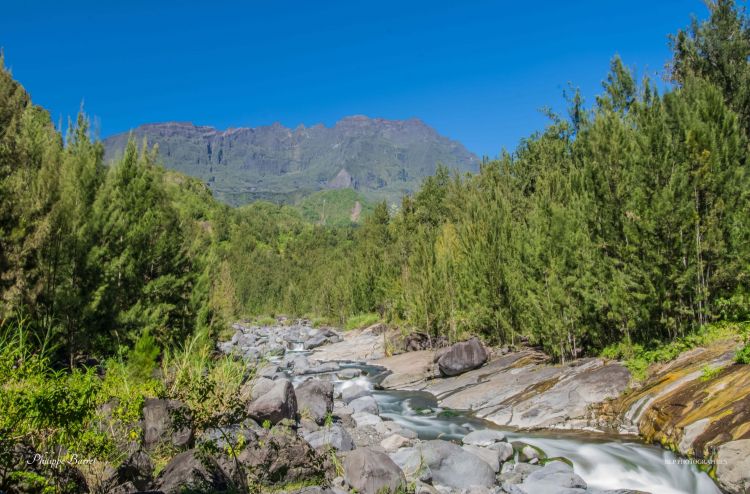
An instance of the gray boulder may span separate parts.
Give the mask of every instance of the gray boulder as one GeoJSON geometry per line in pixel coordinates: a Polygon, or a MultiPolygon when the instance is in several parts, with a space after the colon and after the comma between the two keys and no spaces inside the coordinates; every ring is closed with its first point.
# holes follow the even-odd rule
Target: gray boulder
{"type": "Polygon", "coordinates": [[[248,404],[247,409],[248,416],[260,424],[267,420],[272,424],[276,424],[284,419],[296,419],[297,409],[297,402],[295,393],[291,382],[285,379],[280,379],[273,382],[273,386],[263,395],[248,404]]]}
{"type": "Polygon", "coordinates": [[[342,400],[347,404],[356,399],[361,397],[370,395],[371,391],[365,384],[356,382],[352,382],[347,384],[342,388],[341,395],[342,400]]]}
{"type": "Polygon", "coordinates": [[[309,414],[310,418],[319,425],[323,424],[327,416],[333,412],[333,395],[334,389],[332,383],[318,379],[310,379],[297,386],[295,393],[297,401],[297,405],[300,415],[304,417],[309,414]]]}
{"type": "Polygon", "coordinates": [[[167,494],[174,494],[186,492],[219,492],[229,489],[230,481],[218,464],[212,457],[201,455],[195,450],[188,450],[174,457],[160,474],[154,483],[154,489],[167,494]]]}
{"type": "Polygon", "coordinates": [[[446,351],[441,355],[437,362],[441,375],[446,377],[455,376],[482,366],[488,360],[488,355],[482,343],[475,337],[470,340],[454,344],[446,351]]]}
{"type": "Polygon", "coordinates": [[[363,396],[353,400],[349,403],[349,407],[355,412],[365,412],[377,415],[380,413],[378,404],[376,400],[371,396],[363,396]]]}
{"type": "Polygon", "coordinates": [[[347,455],[343,462],[344,476],[347,483],[361,494],[374,494],[395,493],[406,486],[406,479],[400,468],[386,454],[367,448],[362,448],[353,451],[347,455]]]}
{"type": "Polygon", "coordinates": [[[354,445],[353,440],[348,431],[339,425],[335,424],[328,427],[323,428],[305,435],[304,438],[313,448],[320,449],[329,446],[339,451],[349,451],[354,449],[354,445]]]}
{"type": "Polygon", "coordinates": [[[553,494],[569,494],[586,493],[587,483],[579,476],[573,472],[573,468],[565,462],[557,461],[553,461],[548,463],[541,468],[529,474],[522,483],[510,491],[511,493],[526,494],[546,493],[553,494]]]}
{"type": "Polygon", "coordinates": [[[193,445],[194,432],[192,428],[188,427],[183,427],[177,430],[173,422],[173,418],[180,414],[186,414],[187,410],[181,402],[174,400],[152,399],[150,398],[145,400],[143,408],[143,419],[142,424],[144,436],[143,437],[143,443],[148,448],[167,441],[171,442],[173,446],[180,448],[193,445]]]}
{"type": "Polygon", "coordinates": [[[463,444],[483,447],[490,446],[498,442],[506,441],[505,435],[503,432],[490,429],[486,429],[480,430],[473,431],[462,438],[463,444]]]}
{"type": "Polygon", "coordinates": [[[719,446],[716,456],[716,477],[721,487],[728,492],[732,494],[744,494],[750,490],[750,438],[728,442],[719,446]]]}
{"type": "Polygon", "coordinates": [[[493,487],[495,480],[495,473],[489,465],[483,461],[478,461],[477,457],[453,443],[441,440],[434,440],[421,443],[415,449],[419,450],[423,462],[431,471],[433,484],[441,485],[454,488],[466,488],[471,486],[486,487],[493,487]]]}
{"type": "Polygon", "coordinates": [[[140,450],[132,454],[121,464],[115,469],[108,472],[108,478],[102,483],[102,489],[107,492],[128,492],[132,490],[139,491],[147,490],[153,480],[154,465],[149,456],[144,452],[140,450]]]}

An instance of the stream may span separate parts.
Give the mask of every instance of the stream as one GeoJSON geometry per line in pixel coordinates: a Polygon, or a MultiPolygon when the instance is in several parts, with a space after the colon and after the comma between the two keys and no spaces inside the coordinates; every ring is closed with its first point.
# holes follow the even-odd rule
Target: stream
{"type": "Polygon", "coordinates": [[[370,387],[380,407],[380,415],[416,432],[419,438],[426,440],[432,439],[459,440],[473,430],[490,428],[502,430],[510,441],[519,440],[540,448],[550,457],[562,456],[573,462],[575,472],[587,482],[590,488],[603,489],[624,489],[643,490],[655,494],[722,494],[719,489],[706,473],[702,472],[694,465],[679,463],[680,457],[665,449],[629,438],[616,437],[593,433],[548,430],[544,431],[524,432],[504,429],[490,422],[474,417],[468,412],[441,408],[434,396],[426,392],[378,389],[378,385],[389,372],[376,366],[353,363],[341,363],[342,368],[356,368],[363,371],[363,376],[350,380],[339,380],[333,372],[330,376],[337,391],[355,384],[364,384],[370,387]]]}

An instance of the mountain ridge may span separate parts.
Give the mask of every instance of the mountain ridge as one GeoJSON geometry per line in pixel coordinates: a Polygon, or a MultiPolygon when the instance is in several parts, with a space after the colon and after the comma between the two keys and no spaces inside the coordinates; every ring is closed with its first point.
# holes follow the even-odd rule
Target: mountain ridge
{"type": "Polygon", "coordinates": [[[371,200],[399,201],[400,197],[416,190],[424,177],[433,174],[439,162],[460,172],[476,172],[480,160],[459,142],[444,136],[418,118],[395,120],[354,115],[341,119],[331,126],[316,124],[309,127],[301,124],[293,129],[276,122],[270,125],[255,127],[230,127],[224,130],[188,122],[167,122],[143,124],[127,132],[116,134],[104,139],[106,161],[111,162],[121,155],[129,138],[158,145],[160,157],[164,166],[204,180],[220,200],[236,205],[260,199],[291,203],[316,191],[340,188],[354,188],[371,200]]]}

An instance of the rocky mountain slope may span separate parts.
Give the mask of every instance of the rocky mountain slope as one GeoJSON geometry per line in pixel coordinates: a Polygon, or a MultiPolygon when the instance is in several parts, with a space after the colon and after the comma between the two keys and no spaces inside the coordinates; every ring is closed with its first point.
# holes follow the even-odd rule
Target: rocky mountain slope
{"type": "Polygon", "coordinates": [[[315,191],[348,188],[357,190],[370,199],[397,202],[401,196],[415,191],[424,177],[433,174],[439,163],[462,172],[478,170],[479,159],[460,143],[444,137],[418,119],[396,120],[352,116],[344,118],[331,127],[320,125],[290,129],[278,124],[254,128],[239,128],[222,131],[209,127],[177,122],[142,125],[131,132],[114,135],[104,140],[107,162],[120,157],[131,134],[139,143],[145,139],[151,144],[157,144],[162,162],[166,167],[200,178],[210,185],[216,197],[231,204],[240,204],[259,199],[292,202],[315,191]]]}

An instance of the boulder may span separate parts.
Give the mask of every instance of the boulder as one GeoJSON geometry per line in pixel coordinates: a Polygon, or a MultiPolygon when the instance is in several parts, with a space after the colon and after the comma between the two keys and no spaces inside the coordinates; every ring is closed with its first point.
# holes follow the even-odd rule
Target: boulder
{"type": "Polygon", "coordinates": [[[358,377],[362,374],[362,370],[355,368],[345,368],[340,370],[337,374],[337,378],[344,380],[352,379],[358,377]]]}
{"type": "Polygon", "coordinates": [[[455,376],[482,366],[488,360],[488,355],[482,343],[475,337],[470,340],[454,344],[446,351],[441,355],[437,363],[441,374],[446,377],[455,376]]]}
{"type": "Polygon", "coordinates": [[[143,491],[148,489],[153,479],[154,465],[149,456],[144,452],[139,450],[129,456],[120,466],[108,473],[108,478],[102,483],[102,489],[106,492],[120,492],[143,491]]]}
{"type": "Polygon", "coordinates": [[[716,462],[716,477],[721,487],[728,492],[732,494],[743,494],[750,490],[750,439],[743,439],[725,443],[718,447],[717,453],[715,458],[716,462]]]}
{"type": "Polygon", "coordinates": [[[343,401],[347,404],[356,399],[365,396],[371,395],[371,389],[364,383],[352,381],[346,383],[345,382],[341,391],[341,397],[343,401]]]}
{"type": "Polygon", "coordinates": [[[143,433],[143,443],[148,449],[160,443],[169,441],[174,446],[179,448],[192,446],[194,435],[194,430],[189,427],[183,427],[177,430],[173,422],[173,418],[181,414],[187,413],[187,408],[180,402],[176,400],[169,400],[149,398],[145,400],[143,408],[143,419],[142,423],[143,433]]]}
{"type": "Polygon", "coordinates": [[[253,481],[261,485],[284,484],[321,479],[325,473],[324,458],[315,451],[312,446],[290,429],[282,426],[277,426],[269,431],[265,431],[265,435],[258,441],[247,446],[238,456],[239,461],[253,476],[253,481]]]}
{"type": "Polygon", "coordinates": [[[492,468],[493,472],[497,473],[500,469],[500,463],[498,451],[489,448],[470,445],[464,445],[462,449],[474,455],[486,463],[492,468]]]}
{"type": "Polygon", "coordinates": [[[354,444],[350,435],[346,429],[337,424],[329,426],[305,435],[304,438],[313,448],[320,449],[329,446],[339,451],[349,451],[354,449],[354,444]]]}
{"type": "Polygon", "coordinates": [[[431,471],[433,484],[456,488],[466,488],[471,486],[486,487],[493,487],[495,480],[495,473],[485,461],[478,461],[476,456],[464,450],[458,445],[442,440],[431,440],[419,444],[415,449],[419,450],[422,461],[431,471]]]}
{"type": "Polygon", "coordinates": [[[310,379],[297,386],[295,393],[297,401],[297,406],[301,416],[309,415],[312,420],[321,426],[325,421],[327,416],[333,412],[333,395],[334,389],[332,383],[318,379],[310,379]]]}
{"type": "Polygon", "coordinates": [[[558,493],[573,494],[578,492],[585,493],[587,486],[586,482],[579,476],[575,474],[572,467],[566,463],[561,461],[551,461],[539,469],[529,474],[521,484],[517,486],[519,493],[529,494],[542,493],[558,493]]]}
{"type": "Polygon", "coordinates": [[[231,483],[214,458],[209,456],[202,455],[196,450],[189,450],[175,456],[167,465],[154,482],[154,490],[160,491],[166,494],[176,494],[188,491],[193,492],[220,492],[228,489],[231,483]]]}
{"type": "Polygon", "coordinates": [[[480,430],[473,431],[462,438],[463,444],[483,447],[490,446],[498,442],[506,441],[505,435],[503,432],[490,429],[486,429],[480,430]]]}
{"type": "Polygon", "coordinates": [[[381,447],[387,452],[393,452],[403,447],[411,444],[411,440],[397,433],[394,433],[384,439],[380,443],[381,447]]]}
{"type": "Polygon", "coordinates": [[[297,401],[293,386],[289,380],[285,379],[280,379],[273,382],[273,386],[263,395],[248,404],[247,409],[248,416],[262,425],[267,419],[272,424],[276,424],[285,419],[296,419],[297,409],[297,401]]]}
{"type": "Polygon", "coordinates": [[[347,483],[361,494],[376,494],[395,493],[406,487],[406,480],[402,470],[386,454],[367,448],[362,448],[353,451],[347,455],[343,462],[344,476],[347,483]]]}
{"type": "Polygon", "coordinates": [[[354,400],[349,403],[349,407],[355,412],[365,412],[377,415],[380,413],[378,404],[376,400],[371,396],[363,396],[354,400]]]}

